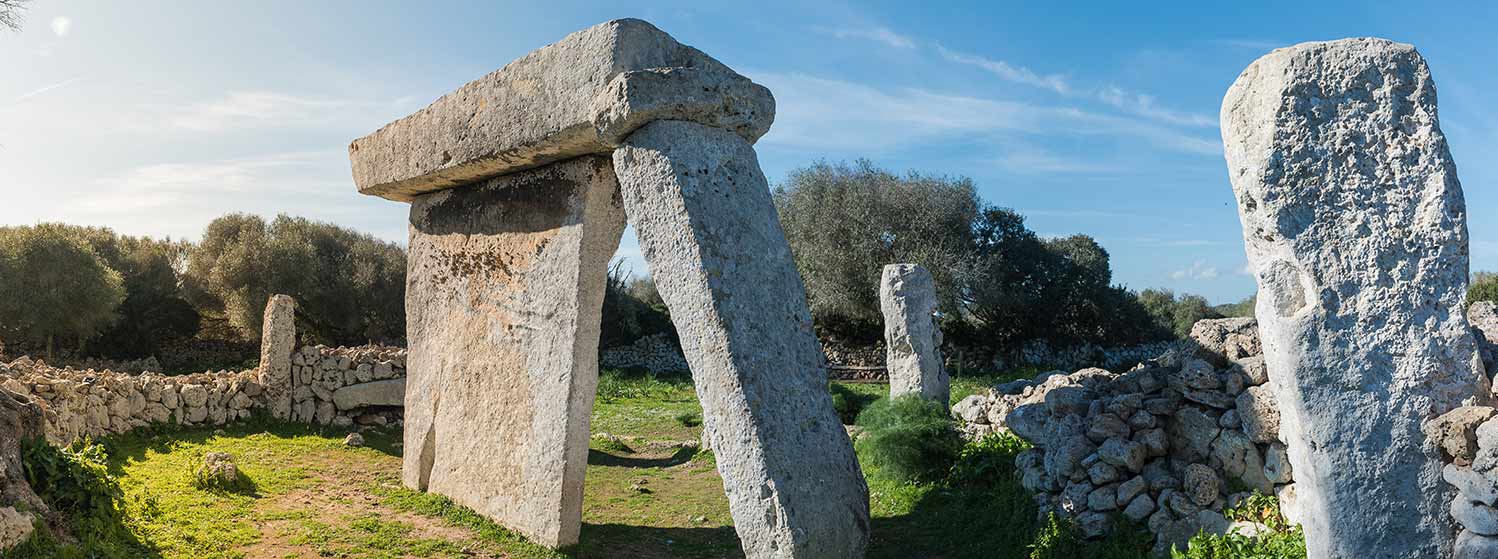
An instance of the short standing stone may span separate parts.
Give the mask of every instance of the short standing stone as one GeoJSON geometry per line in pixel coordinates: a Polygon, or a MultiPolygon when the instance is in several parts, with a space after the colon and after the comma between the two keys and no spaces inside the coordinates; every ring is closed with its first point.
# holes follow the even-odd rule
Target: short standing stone
{"type": "Polygon", "coordinates": [[[286,295],[273,295],[268,300],[263,317],[258,381],[264,388],[265,398],[268,402],[271,415],[278,419],[290,419],[292,401],[291,394],[293,381],[291,369],[291,355],[295,349],[296,336],[295,325],[295,300],[286,295]]]}
{"type": "Polygon", "coordinates": [[[942,335],[934,319],[938,304],[934,281],[928,270],[918,264],[890,264],[883,267],[879,293],[884,322],[886,349],[886,360],[891,398],[913,393],[946,407],[949,401],[950,392],[948,375],[944,369],[940,350],[942,335]]]}
{"type": "Polygon", "coordinates": [[[1423,436],[1420,424],[1487,392],[1487,382],[1463,311],[1469,255],[1464,197],[1437,116],[1435,87],[1426,63],[1412,46],[1379,39],[1366,38],[1302,44],[1272,52],[1250,65],[1227,92],[1220,115],[1226,160],[1241,219],[1248,259],[1259,286],[1257,312],[1264,355],[1281,409],[1281,427],[1295,471],[1309,557],[1437,557],[1451,554],[1455,529],[1446,510],[1454,492],[1440,481],[1441,455],[1423,436]]]}

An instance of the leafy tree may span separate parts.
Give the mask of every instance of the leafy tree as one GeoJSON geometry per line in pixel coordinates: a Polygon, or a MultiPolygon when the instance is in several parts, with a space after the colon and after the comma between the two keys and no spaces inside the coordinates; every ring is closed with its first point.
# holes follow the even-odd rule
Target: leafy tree
{"type": "Polygon", "coordinates": [[[632,278],[622,267],[623,261],[617,261],[609,268],[602,311],[602,322],[599,347],[604,348],[626,345],[642,337],[664,332],[675,339],[675,331],[666,308],[655,290],[653,281],[648,278],[632,278]]]}
{"type": "Polygon", "coordinates": [[[780,219],[808,292],[809,303],[822,331],[836,336],[865,341],[878,337],[882,331],[882,317],[878,302],[878,283],[884,264],[909,262],[922,264],[933,274],[943,313],[955,314],[959,309],[958,293],[971,251],[972,228],[982,206],[971,180],[916,174],[901,176],[879,169],[866,159],[851,164],[819,162],[793,172],[776,190],[775,199],[780,219]]]}
{"type": "Polygon", "coordinates": [[[184,299],[180,285],[179,271],[184,265],[190,246],[187,242],[118,235],[108,228],[55,224],[38,225],[81,239],[112,269],[120,274],[126,295],[118,310],[119,319],[88,344],[89,352],[116,358],[134,358],[157,354],[165,342],[194,335],[198,330],[200,319],[197,311],[184,299]]]}
{"type": "Polygon", "coordinates": [[[298,329],[310,341],[333,344],[398,341],[404,337],[405,252],[398,246],[336,225],[281,215],[268,224],[258,216],[232,213],[212,221],[188,262],[184,287],[190,301],[205,315],[222,316],[245,339],[259,339],[265,302],[272,293],[285,293],[297,299],[298,329]]]}
{"type": "Polygon", "coordinates": [[[0,328],[6,336],[45,345],[47,359],[54,358],[57,338],[85,341],[110,325],[118,318],[116,311],[125,297],[125,290],[119,273],[111,269],[86,242],[58,227],[0,227],[0,306],[0,328]]]}
{"type": "MultiPolygon", "coordinates": [[[[1235,303],[1230,303],[1214,306],[1213,311],[1225,317],[1255,317],[1255,311],[1257,296],[1256,294],[1247,297],[1235,303]]],[[[1495,290],[1495,295],[1498,295],[1498,290],[1495,290]]]]}
{"type": "Polygon", "coordinates": [[[1139,300],[1153,318],[1157,325],[1179,338],[1183,338],[1189,335],[1190,329],[1196,322],[1204,319],[1223,318],[1223,314],[1207,303],[1206,299],[1198,295],[1184,294],[1178,295],[1168,289],[1147,289],[1139,294],[1139,300]]]}

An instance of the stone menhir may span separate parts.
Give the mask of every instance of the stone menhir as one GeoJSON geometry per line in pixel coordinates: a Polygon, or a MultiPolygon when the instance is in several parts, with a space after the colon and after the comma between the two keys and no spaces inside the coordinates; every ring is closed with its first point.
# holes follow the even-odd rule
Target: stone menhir
{"type": "Polygon", "coordinates": [[[883,267],[880,285],[880,302],[883,315],[886,347],[886,365],[892,398],[907,394],[918,394],[923,398],[937,402],[945,409],[950,400],[950,381],[944,369],[940,349],[942,335],[934,320],[937,303],[934,281],[928,270],[918,264],[890,264],[883,267]]]}
{"type": "Polygon", "coordinates": [[[749,558],[861,557],[869,539],[868,493],[851,447],[825,389],[825,369],[800,282],[752,146],[773,121],[774,103],[769,91],[641,20],[615,20],[573,34],[481,78],[349,146],[355,181],[362,193],[411,202],[407,298],[408,331],[404,480],[411,487],[442,493],[545,545],[562,546],[578,541],[591,409],[596,391],[598,329],[607,267],[628,215],[682,340],[742,545],[749,558]]]}
{"type": "Polygon", "coordinates": [[[287,419],[291,417],[293,385],[291,355],[295,348],[296,339],[295,320],[295,301],[291,296],[277,294],[269,297],[263,317],[260,360],[258,374],[258,380],[261,385],[272,416],[278,419],[287,419]]]}
{"type": "Polygon", "coordinates": [[[1441,450],[1421,432],[1422,423],[1489,392],[1477,350],[1462,309],[1468,274],[1468,242],[1463,194],[1437,118],[1436,93],[1427,64],[1411,45],[1365,38],[1304,44],[1277,50],[1252,63],[1228,90],[1220,113],[1226,160],[1240,214],[1247,255],[1259,287],[1257,314],[1265,359],[1281,412],[1280,429],[1293,467],[1310,557],[1345,558],[1450,556],[1456,530],[1446,509],[1453,492],[1441,483],[1441,450]]]}

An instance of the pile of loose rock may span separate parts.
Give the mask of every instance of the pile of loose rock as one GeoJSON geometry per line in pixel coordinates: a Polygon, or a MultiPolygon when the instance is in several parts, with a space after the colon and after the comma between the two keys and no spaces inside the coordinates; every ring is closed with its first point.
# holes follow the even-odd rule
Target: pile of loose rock
{"type": "Polygon", "coordinates": [[[1453,555],[1454,559],[1472,559],[1498,557],[1498,490],[1498,419],[1498,409],[1484,406],[1463,406],[1424,424],[1424,433],[1440,447],[1447,462],[1442,471],[1444,480],[1457,489],[1457,494],[1450,507],[1450,513],[1460,527],[1453,555]]]}
{"type": "Polygon", "coordinates": [[[292,394],[292,420],[301,422],[340,426],[397,424],[401,421],[405,390],[406,364],[406,349],[382,346],[340,347],[334,348],[318,345],[303,347],[293,353],[291,361],[294,386],[292,394]]]}
{"type": "Polygon", "coordinates": [[[1106,534],[1115,515],[1143,524],[1157,536],[1158,551],[1182,545],[1195,533],[1255,532],[1263,526],[1229,522],[1221,511],[1256,491],[1278,495],[1288,520],[1296,522],[1293,479],[1285,447],[1278,439],[1278,416],[1252,319],[1226,319],[1199,323],[1191,335],[1198,347],[1189,352],[1172,351],[1120,375],[1096,367],[1068,374],[1058,370],[997,386],[987,394],[967,397],[952,409],[970,437],[1006,430],[1034,445],[1016,458],[1024,486],[1035,493],[1042,514],[1053,512],[1073,518],[1088,537],[1106,534]]]}
{"type": "Polygon", "coordinates": [[[22,357],[7,364],[0,364],[0,386],[29,398],[41,407],[45,418],[45,435],[54,444],[66,444],[77,438],[117,434],[154,423],[203,424],[219,425],[249,417],[252,409],[259,406],[263,389],[254,370],[171,376],[149,373],[137,375],[105,370],[54,368],[41,361],[22,357]]]}

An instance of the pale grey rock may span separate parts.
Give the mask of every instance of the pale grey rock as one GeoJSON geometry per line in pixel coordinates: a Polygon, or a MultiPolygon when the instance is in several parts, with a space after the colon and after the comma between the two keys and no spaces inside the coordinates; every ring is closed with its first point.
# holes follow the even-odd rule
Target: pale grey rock
{"type": "Polygon", "coordinates": [[[1231,372],[1242,375],[1245,380],[1246,384],[1256,386],[1265,384],[1269,382],[1269,373],[1262,354],[1236,360],[1229,368],[1231,372]]]}
{"type": "Polygon", "coordinates": [[[1089,510],[1104,512],[1117,509],[1117,486],[1113,484],[1098,487],[1088,494],[1087,501],[1089,510]]]}
{"type": "Polygon", "coordinates": [[[1156,509],[1156,505],[1148,494],[1139,494],[1129,501],[1122,512],[1123,516],[1134,522],[1142,522],[1149,518],[1156,509]]]}
{"type": "Polygon", "coordinates": [[[1453,486],[1457,491],[1460,497],[1492,506],[1498,503],[1498,482],[1468,467],[1464,467],[1453,464],[1448,464],[1443,467],[1443,480],[1453,486]]]}
{"type": "Polygon", "coordinates": [[[1141,431],[1135,434],[1132,439],[1144,446],[1147,456],[1152,457],[1164,456],[1168,453],[1169,447],[1168,439],[1164,429],[1158,428],[1141,431]]]}
{"type": "Polygon", "coordinates": [[[34,532],[37,519],[33,513],[20,511],[13,506],[0,507],[0,553],[9,550],[29,540],[34,532]]]}
{"type": "Polygon", "coordinates": [[[945,408],[950,400],[950,382],[944,367],[940,350],[942,335],[933,317],[938,305],[934,281],[928,270],[918,264],[890,264],[883,267],[879,289],[880,303],[883,316],[886,351],[886,362],[891,398],[907,394],[917,394],[922,398],[936,402],[945,408]]]}
{"type": "Polygon", "coordinates": [[[1129,472],[1139,472],[1143,467],[1148,452],[1142,444],[1123,438],[1111,438],[1103,442],[1097,452],[1100,460],[1115,467],[1124,469],[1129,472]]]}
{"type": "Polygon", "coordinates": [[[1183,460],[1194,461],[1205,459],[1211,453],[1211,445],[1221,431],[1216,420],[1196,408],[1184,407],[1166,421],[1166,429],[1172,456],[1183,460]]]}
{"type": "Polygon", "coordinates": [[[1272,52],[1250,65],[1227,91],[1221,115],[1226,160],[1243,227],[1248,259],[1260,287],[1256,312],[1266,363],[1280,403],[1282,430],[1295,473],[1310,557],[1398,557],[1450,555],[1455,529],[1445,510],[1454,492],[1440,482],[1441,456],[1421,433],[1420,424],[1489,391],[1463,309],[1468,267],[1466,215],[1460,184],[1438,121],[1434,83],[1423,58],[1409,45],[1367,38],[1297,45],[1272,52]]]}
{"type": "Polygon", "coordinates": [[[1095,485],[1101,485],[1113,482],[1120,478],[1120,474],[1117,468],[1107,463],[1101,462],[1097,462],[1087,466],[1087,471],[1088,479],[1095,485]]]}
{"type": "Polygon", "coordinates": [[[209,396],[207,388],[201,385],[193,384],[181,386],[181,400],[184,405],[190,407],[202,407],[206,405],[209,396]]]}
{"type": "Polygon", "coordinates": [[[1256,443],[1269,443],[1279,440],[1280,414],[1274,394],[1268,385],[1247,387],[1236,399],[1236,411],[1245,433],[1256,443]]]}
{"type": "Polygon", "coordinates": [[[471,184],[502,175],[591,154],[608,154],[633,131],[655,120],[695,121],[732,130],[750,143],[768,130],[775,112],[771,94],[700,51],[680,43],[645,21],[621,18],[573,33],[554,44],[537,50],[436,100],[429,106],[352,143],[349,148],[354,179],[361,193],[407,202],[421,194],[471,184]]]}
{"type": "Polygon", "coordinates": [[[1492,559],[1498,556],[1498,537],[1483,536],[1470,531],[1463,531],[1456,537],[1452,559],[1492,559]]]}
{"type": "Polygon", "coordinates": [[[1222,431],[1217,440],[1213,443],[1211,457],[1220,464],[1224,474],[1229,478],[1239,480],[1249,487],[1268,493],[1272,488],[1272,484],[1265,475],[1264,463],[1257,446],[1241,431],[1228,429],[1222,431]]]}
{"type": "Polygon", "coordinates": [[[1218,497],[1220,481],[1215,471],[1204,464],[1196,463],[1188,466],[1185,472],[1183,486],[1185,494],[1193,503],[1199,506],[1208,506],[1218,497]]]}
{"type": "Polygon", "coordinates": [[[1117,489],[1117,495],[1119,503],[1123,505],[1132,501],[1138,496],[1143,495],[1147,497],[1149,485],[1142,475],[1136,476],[1120,484],[1117,489]]]}
{"type": "Polygon", "coordinates": [[[1485,370],[1491,374],[1498,373],[1498,305],[1491,301],[1474,301],[1467,307],[1466,314],[1485,366],[1485,370]]]}
{"type": "Polygon", "coordinates": [[[479,185],[422,195],[411,205],[406,302],[409,347],[405,395],[403,481],[408,487],[442,494],[545,546],[561,546],[577,542],[581,521],[583,475],[587,460],[588,426],[597,384],[597,347],[606,269],[625,225],[613,169],[607,158],[584,157],[534,170],[503,176],[479,185]]]}
{"type": "Polygon", "coordinates": [[[1451,516],[1463,527],[1467,530],[1480,535],[1491,536],[1498,536],[1498,511],[1491,506],[1459,497],[1453,500],[1450,508],[1451,516]]]}
{"type": "Polygon", "coordinates": [[[961,400],[956,404],[952,406],[952,414],[956,417],[970,423],[987,423],[986,400],[982,395],[971,395],[961,400]]]}
{"type": "Polygon", "coordinates": [[[1200,320],[1193,325],[1187,337],[1199,346],[1198,354],[1218,368],[1226,367],[1232,362],[1262,353],[1256,320],[1251,317],[1200,320]]]}
{"type": "Polygon", "coordinates": [[[703,405],[704,423],[715,433],[714,448],[738,535],[748,558],[862,556],[869,538],[868,490],[851,445],[831,405],[822,350],[815,336],[803,286],[775,212],[768,185],[749,142],[732,132],[689,122],[665,120],[649,123],[629,136],[613,156],[625,204],[644,256],[675,323],[703,405]]]}
{"type": "Polygon", "coordinates": [[[405,401],[406,378],[397,378],[386,380],[369,382],[345,386],[331,393],[331,400],[336,406],[338,410],[344,411],[362,407],[379,406],[403,406],[405,401]]]}
{"type": "Polygon", "coordinates": [[[1265,479],[1274,484],[1290,483],[1293,479],[1293,469],[1290,463],[1286,449],[1283,443],[1275,442],[1268,446],[1264,454],[1264,463],[1263,470],[1265,479]]]}
{"type": "Polygon", "coordinates": [[[1188,359],[1182,365],[1176,376],[1178,382],[1184,385],[1186,389],[1205,390],[1213,390],[1222,387],[1222,381],[1217,372],[1210,363],[1199,359],[1188,359]]]}

